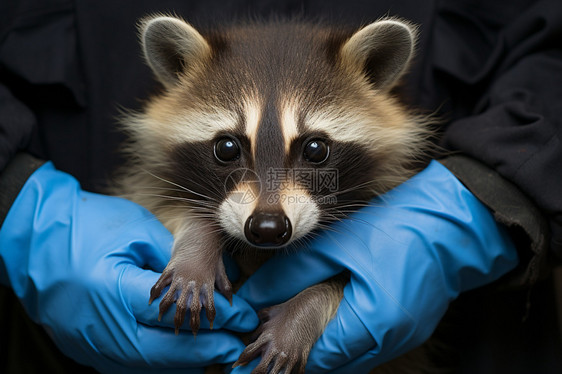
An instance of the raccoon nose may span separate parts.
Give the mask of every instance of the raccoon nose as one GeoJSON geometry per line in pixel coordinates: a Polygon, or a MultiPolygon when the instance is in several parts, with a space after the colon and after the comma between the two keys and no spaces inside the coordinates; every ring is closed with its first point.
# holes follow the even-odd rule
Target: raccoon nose
{"type": "Polygon", "coordinates": [[[244,231],[247,239],[251,244],[260,247],[278,247],[287,243],[291,237],[292,233],[292,228],[289,219],[283,214],[259,212],[249,217],[246,222],[244,231]]]}

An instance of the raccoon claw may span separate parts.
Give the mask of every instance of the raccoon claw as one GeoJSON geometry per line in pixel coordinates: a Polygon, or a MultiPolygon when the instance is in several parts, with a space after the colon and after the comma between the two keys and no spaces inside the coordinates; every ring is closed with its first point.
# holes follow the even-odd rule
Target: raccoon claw
{"type": "Polygon", "coordinates": [[[252,374],[270,374],[293,373],[304,374],[305,365],[309,354],[309,350],[300,345],[290,341],[290,339],[285,339],[291,332],[286,329],[286,325],[280,316],[275,315],[276,310],[275,307],[260,312],[260,318],[267,321],[260,326],[256,332],[258,336],[254,342],[249,344],[233,365],[233,368],[239,366],[247,364],[262,354],[262,360],[252,372],[252,374]]]}
{"type": "Polygon", "coordinates": [[[269,374],[292,373],[304,374],[305,363],[308,353],[304,354],[297,349],[292,350],[279,347],[276,343],[274,338],[269,334],[263,334],[253,343],[248,345],[237,361],[233,364],[233,368],[243,365],[246,365],[261,354],[263,358],[255,369],[250,373],[255,374],[269,374]]]}
{"type": "MultiPolygon", "coordinates": [[[[171,282],[172,277],[171,273],[163,273],[158,280],[155,285],[151,288],[150,292],[149,305],[152,304],[153,301],[160,296],[164,288],[168,286],[171,282]]],[[[159,315],[159,320],[161,320],[161,315],[159,315]]]]}
{"type": "Polygon", "coordinates": [[[176,309],[174,319],[175,333],[177,335],[185,319],[186,314],[189,308],[190,316],[190,326],[195,337],[200,327],[200,311],[205,308],[206,315],[212,329],[216,313],[214,302],[214,288],[212,280],[202,282],[190,279],[183,276],[171,274],[175,272],[166,269],[157,282],[151,289],[149,304],[156,298],[159,297],[165,287],[169,285],[169,288],[160,302],[158,320],[160,321],[164,313],[176,302],[176,309]]]}

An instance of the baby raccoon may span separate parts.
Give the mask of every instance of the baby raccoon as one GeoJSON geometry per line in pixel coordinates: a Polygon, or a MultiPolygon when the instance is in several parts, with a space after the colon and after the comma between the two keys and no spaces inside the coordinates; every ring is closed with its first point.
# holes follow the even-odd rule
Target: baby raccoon
{"type": "MultiPolygon", "coordinates": [[[[359,29],[349,31],[296,20],[244,23],[201,33],[184,21],[174,17],[155,15],[142,20],[140,26],[142,45],[146,61],[163,87],[162,92],[150,100],[142,112],[129,115],[123,123],[131,139],[127,147],[129,163],[119,185],[123,194],[152,211],[175,236],[172,258],[150,293],[150,303],[169,287],[160,303],[160,315],[176,303],[175,324],[177,333],[187,313],[194,335],[198,330],[202,308],[212,325],[215,313],[213,297],[215,288],[231,301],[233,290],[223,263],[223,250],[241,254],[238,258],[242,269],[249,274],[275,251],[291,245],[365,204],[373,197],[396,186],[414,174],[428,145],[428,121],[402,106],[390,92],[395,87],[412,60],[417,30],[408,23],[397,19],[382,19],[359,29]]],[[[288,301],[261,312],[263,323],[254,342],[248,346],[235,365],[243,365],[261,355],[262,360],[253,373],[303,372],[311,348],[337,310],[347,280],[344,274],[309,288],[288,301]]]]}

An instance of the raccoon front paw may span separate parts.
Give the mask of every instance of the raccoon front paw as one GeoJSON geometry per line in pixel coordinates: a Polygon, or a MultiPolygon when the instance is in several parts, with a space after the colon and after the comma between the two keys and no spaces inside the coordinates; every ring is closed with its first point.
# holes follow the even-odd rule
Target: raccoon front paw
{"type": "Polygon", "coordinates": [[[158,319],[160,320],[165,312],[176,302],[176,309],[174,319],[175,333],[178,334],[179,330],[185,319],[186,314],[189,308],[190,316],[190,326],[194,335],[196,335],[200,327],[200,313],[203,307],[210,324],[211,330],[216,313],[214,302],[214,290],[216,285],[218,290],[232,303],[232,288],[230,282],[227,277],[221,262],[214,271],[203,275],[192,268],[168,265],[156,283],[151,289],[149,303],[150,304],[161,295],[162,291],[169,285],[169,288],[160,302],[159,307],[159,315],[158,319]]]}
{"type": "Polygon", "coordinates": [[[299,326],[295,326],[294,321],[287,317],[283,310],[283,305],[278,305],[260,311],[259,316],[263,322],[255,333],[256,339],[253,343],[249,344],[232,367],[235,367],[247,364],[256,358],[261,354],[262,359],[258,365],[252,372],[252,374],[279,374],[283,373],[287,374],[292,373],[304,374],[305,367],[311,347],[316,339],[309,339],[299,326]]]}

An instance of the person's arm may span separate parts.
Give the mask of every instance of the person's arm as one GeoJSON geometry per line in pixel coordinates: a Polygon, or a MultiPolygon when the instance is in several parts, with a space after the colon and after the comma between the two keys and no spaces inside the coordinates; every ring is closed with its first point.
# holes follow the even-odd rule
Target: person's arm
{"type": "Polygon", "coordinates": [[[35,117],[31,110],[23,103],[18,100],[7,87],[0,80],[0,192],[0,227],[17,195],[28,178],[43,162],[28,155],[22,154],[16,157],[17,152],[25,149],[31,137],[31,133],[36,123],[35,117]]]}
{"type": "MultiPolygon", "coordinates": [[[[324,232],[293,254],[275,258],[264,265],[243,285],[238,295],[248,300],[257,309],[282,302],[306,288],[348,269],[352,275],[344,290],[344,296],[336,315],[310,353],[307,369],[312,373],[322,372],[339,373],[364,372],[414,348],[429,338],[448,306],[460,293],[492,282],[513,269],[518,264],[518,255],[505,227],[495,222],[492,214],[479,200],[442,165],[434,160],[425,170],[381,197],[349,218],[333,225],[331,230],[324,232]]],[[[249,367],[237,367],[235,373],[249,372],[249,367]]]]}
{"type": "Polygon", "coordinates": [[[443,144],[446,149],[465,156],[447,157],[444,163],[471,191],[493,211],[497,220],[520,232],[517,243],[526,248],[527,268],[520,279],[523,283],[531,283],[548,273],[548,257],[554,254],[562,258],[562,201],[559,194],[562,189],[562,143],[562,107],[559,103],[562,96],[562,3],[558,1],[543,0],[539,1],[521,1],[504,8],[485,1],[455,2],[442,2],[434,28],[432,50],[429,64],[435,89],[432,101],[444,103],[453,118],[443,137],[443,144]]]}
{"type": "MultiPolygon", "coordinates": [[[[311,285],[348,268],[352,274],[337,315],[311,352],[308,367],[311,372],[360,372],[387,361],[424,341],[432,332],[450,301],[466,290],[489,283],[519,266],[508,278],[512,282],[517,274],[516,284],[531,284],[548,271],[548,255],[559,250],[562,177],[561,114],[562,80],[562,56],[560,52],[562,3],[554,1],[538,1],[527,4],[521,2],[502,8],[499,14],[492,13],[496,4],[488,2],[442,2],[426,57],[423,94],[434,109],[443,104],[451,124],[444,137],[444,144],[449,150],[465,153],[443,158],[442,180],[432,179],[440,173],[424,171],[389,194],[402,202],[382,197],[385,209],[370,207],[343,225],[348,229],[327,233],[294,256],[274,260],[249,280],[239,293],[257,307],[278,303],[311,285]],[[266,284],[270,280],[267,291],[259,285],[266,284]],[[487,23],[488,29],[478,22],[487,23]]],[[[245,372],[248,368],[236,368],[237,372],[245,372]]]]}
{"type": "MultiPolygon", "coordinates": [[[[149,291],[170,258],[172,236],[147,210],[125,199],[86,192],[71,175],[57,170],[48,162],[39,167],[25,182],[14,201],[0,228],[0,284],[11,288],[29,316],[44,329],[61,351],[81,364],[92,366],[101,372],[143,372],[157,369],[163,372],[202,372],[204,367],[213,363],[234,362],[245,346],[238,337],[222,328],[235,331],[251,331],[257,326],[257,316],[251,307],[238,297],[234,298],[232,307],[225,298],[217,294],[215,304],[218,311],[214,324],[215,331],[200,331],[196,341],[190,331],[184,331],[176,337],[173,326],[173,315],[169,312],[158,322],[158,303],[149,305],[149,291]]],[[[26,160],[18,156],[13,167],[26,160]]],[[[209,329],[209,323],[203,317],[202,327],[209,329]]]]}
{"type": "Polygon", "coordinates": [[[42,165],[44,164],[44,161],[36,158],[27,153],[18,153],[8,161],[6,167],[0,173],[0,191],[3,191],[0,195],[0,227],[1,227],[10,209],[28,178],[42,165]]]}
{"type": "Polygon", "coordinates": [[[538,280],[547,276],[552,265],[551,257],[552,253],[549,250],[549,238],[550,234],[547,217],[517,186],[502,176],[492,168],[473,158],[463,155],[455,155],[443,158],[439,161],[450,170],[490,211],[493,215],[495,220],[506,227],[518,250],[520,258],[520,264],[517,270],[511,273],[505,284],[514,287],[534,285],[538,280]]]}

